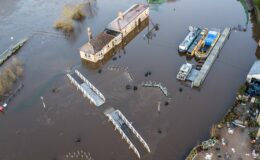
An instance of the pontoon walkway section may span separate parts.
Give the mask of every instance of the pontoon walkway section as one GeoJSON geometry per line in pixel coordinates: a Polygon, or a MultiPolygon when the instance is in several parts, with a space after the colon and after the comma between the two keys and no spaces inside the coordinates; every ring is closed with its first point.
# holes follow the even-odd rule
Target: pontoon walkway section
{"type": "Polygon", "coordinates": [[[106,114],[107,118],[108,116],[109,121],[111,121],[115,127],[115,130],[118,130],[120,134],[121,134],[123,139],[125,139],[128,144],[129,144],[129,148],[133,150],[134,152],[138,157],[139,158],[141,158],[140,155],[139,151],[137,149],[128,137],[125,132],[123,128],[124,125],[135,135],[138,140],[144,147],[149,153],[150,151],[150,149],[148,145],[138,132],[135,129],[132,125],[126,118],[119,110],[116,110],[106,114]]]}
{"type": "Polygon", "coordinates": [[[192,86],[198,87],[202,84],[206,77],[211,67],[219,54],[220,51],[224,45],[225,42],[228,38],[230,34],[231,30],[230,28],[225,28],[221,36],[214,47],[210,54],[206,60],[200,71],[199,71],[198,75],[194,80],[192,84],[192,86]]]}
{"type": "Polygon", "coordinates": [[[80,84],[80,83],[76,81],[76,80],[71,74],[67,74],[67,76],[70,80],[77,88],[78,89],[83,93],[83,96],[88,98],[91,102],[92,103],[96,106],[100,106],[105,103],[105,98],[101,92],[93,85],[77,70],[75,72],[78,77],[84,82],[80,84]]]}

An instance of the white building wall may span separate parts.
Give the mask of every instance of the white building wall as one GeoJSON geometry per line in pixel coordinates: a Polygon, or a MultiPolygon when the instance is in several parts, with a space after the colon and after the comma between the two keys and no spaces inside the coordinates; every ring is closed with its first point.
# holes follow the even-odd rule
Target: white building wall
{"type": "Polygon", "coordinates": [[[81,58],[85,59],[92,62],[96,62],[104,58],[105,54],[109,52],[112,48],[121,43],[123,37],[127,36],[130,32],[134,30],[139,24],[139,18],[141,23],[143,21],[149,16],[149,8],[148,8],[144,11],[138,16],[130,23],[129,22],[128,26],[121,30],[121,34],[118,36],[114,38],[105,46],[103,48],[101,51],[94,54],[90,54],[80,51],[80,54],[81,58]]]}

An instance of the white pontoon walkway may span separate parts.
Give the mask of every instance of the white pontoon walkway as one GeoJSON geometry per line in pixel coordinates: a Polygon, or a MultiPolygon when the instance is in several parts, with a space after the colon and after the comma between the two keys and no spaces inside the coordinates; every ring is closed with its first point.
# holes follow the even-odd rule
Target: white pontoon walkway
{"type": "Polygon", "coordinates": [[[150,151],[150,149],[148,145],[142,137],[135,129],[132,125],[126,118],[119,110],[115,110],[105,114],[113,124],[115,126],[115,130],[118,130],[122,137],[122,139],[126,140],[126,141],[129,145],[129,149],[132,149],[134,152],[138,157],[139,158],[141,158],[139,152],[133,143],[129,138],[127,135],[128,135],[130,131],[144,147],[149,153],[150,151]],[[125,127],[127,127],[129,130],[126,131],[125,127]]]}
{"type": "Polygon", "coordinates": [[[84,82],[82,83],[77,82],[75,78],[71,77],[73,76],[69,74],[67,74],[68,77],[71,81],[77,88],[78,89],[83,93],[83,96],[88,98],[91,102],[92,103],[97,106],[100,106],[105,103],[105,98],[101,92],[86,79],[80,72],[76,70],[75,72],[78,77],[84,82]]]}
{"type": "Polygon", "coordinates": [[[225,41],[226,41],[230,34],[231,29],[229,28],[225,28],[221,36],[216,44],[208,57],[205,62],[198,74],[198,75],[194,80],[192,84],[192,86],[198,87],[202,84],[206,77],[210,69],[217,57],[220,51],[224,45],[225,41]]]}

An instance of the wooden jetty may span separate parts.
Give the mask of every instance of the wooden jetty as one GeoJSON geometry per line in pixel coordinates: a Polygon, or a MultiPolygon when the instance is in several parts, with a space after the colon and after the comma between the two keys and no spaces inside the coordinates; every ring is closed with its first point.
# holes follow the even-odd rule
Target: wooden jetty
{"type": "Polygon", "coordinates": [[[25,43],[28,39],[29,38],[25,38],[23,39],[16,44],[14,45],[12,45],[6,50],[1,54],[0,55],[0,65],[4,63],[7,59],[19,50],[25,43]]]}
{"type": "Polygon", "coordinates": [[[129,148],[133,150],[134,152],[138,157],[139,158],[141,158],[139,151],[137,149],[128,137],[127,135],[130,134],[125,132],[130,131],[135,135],[138,140],[144,147],[149,153],[150,151],[150,149],[148,145],[138,132],[135,129],[132,125],[126,118],[119,110],[116,110],[109,113],[106,113],[107,118],[108,116],[109,121],[111,121],[115,127],[115,130],[118,130],[121,135],[122,135],[122,139],[127,140],[125,141],[129,144],[129,148]],[[126,131],[125,127],[127,127],[129,130],[126,131]]]}
{"type": "Polygon", "coordinates": [[[226,40],[228,39],[231,31],[231,28],[225,28],[221,36],[216,44],[212,50],[210,54],[203,65],[197,76],[192,83],[192,86],[198,87],[202,84],[206,77],[211,67],[218,56],[220,51],[224,45],[226,40]]]}
{"type": "Polygon", "coordinates": [[[72,84],[74,84],[77,88],[78,89],[82,92],[84,97],[87,97],[90,101],[92,103],[96,106],[100,106],[105,103],[105,98],[101,92],[93,85],[77,70],[75,70],[76,75],[84,82],[82,83],[78,82],[75,77],[74,79],[72,74],[67,74],[67,76],[70,80],[72,84]]]}
{"type": "Polygon", "coordinates": [[[147,82],[142,82],[142,86],[145,87],[156,87],[160,88],[164,95],[167,96],[168,96],[168,91],[166,87],[162,86],[162,84],[160,83],[149,81],[145,81],[147,82]]]}

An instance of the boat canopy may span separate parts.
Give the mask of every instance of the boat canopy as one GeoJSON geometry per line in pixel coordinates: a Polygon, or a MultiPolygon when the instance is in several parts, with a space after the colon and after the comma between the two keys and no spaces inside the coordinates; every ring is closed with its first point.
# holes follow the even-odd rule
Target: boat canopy
{"type": "Polygon", "coordinates": [[[216,31],[209,31],[207,36],[205,40],[205,44],[206,46],[210,46],[214,41],[216,38],[218,34],[216,31]]]}

